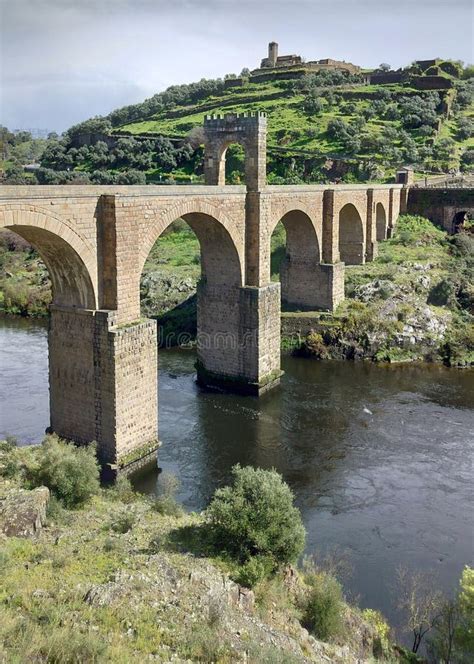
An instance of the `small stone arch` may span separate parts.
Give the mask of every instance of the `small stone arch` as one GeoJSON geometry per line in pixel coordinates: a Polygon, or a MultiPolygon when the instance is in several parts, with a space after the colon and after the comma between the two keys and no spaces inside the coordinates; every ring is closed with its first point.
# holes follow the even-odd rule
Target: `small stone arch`
{"type": "Polygon", "coordinates": [[[381,202],[376,203],[376,241],[384,241],[387,237],[387,217],[386,213],[385,208],[381,202]]]}
{"type": "Polygon", "coordinates": [[[462,210],[456,212],[453,218],[452,223],[452,228],[451,232],[454,234],[458,233],[463,227],[468,216],[468,210],[462,210]]]}
{"type": "Polygon", "coordinates": [[[266,183],[266,135],[267,127],[265,114],[259,112],[255,114],[241,114],[229,113],[222,116],[207,116],[204,121],[204,176],[206,185],[225,186],[225,156],[227,148],[234,143],[240,144],[245,149],[245,183],[248,189],[254,191],[261,189],[266,183]]]}
{"type": "Polygon", "coordinates": [[[40,208],[33,206],[1,206],[0,211],[0,228],[6,228],[16,233],[36,248],[47,268],[52,282],[53,304],[86,309],[97,309],[96,268],[96,260],[92,248],[64,220],[40,208]]]}
{"type": "Polygon", "coordinates": [[[339,215],[339,249],[341,261],[349,265],[360,264],[364,263],[365,256],[364,245],[364,227],[362,219],[356,207],[352,203],[348,203],[341,208],[339,215]]]}

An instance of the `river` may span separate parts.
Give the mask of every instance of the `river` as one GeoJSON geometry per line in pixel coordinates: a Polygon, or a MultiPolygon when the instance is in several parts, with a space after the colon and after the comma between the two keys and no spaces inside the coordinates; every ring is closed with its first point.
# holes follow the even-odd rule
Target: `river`
{"type": "MultiPolygon", "coordinates": [[[[204,508],[216,486],[228,481],[230,468],[236,463],[277,469],[293,489],[308,532],[307,554],[337,550],[349,559],[353,573],[345,582],[346,591],[362,605],[379,609],[395,624],[397,620],[393,589],[396,566],[435,571],[441,589],[450,592],[456,587],[463,566],[472,561],[474,522],[473,517],[474,371],[423,365],[380,366],[367,363],[317,362],[284,356],[282,387],[260,399],[200,391],[194,380],[194,351],[168,350],[159,354],[159,435],[163,444],[159,452],[159,467],[177,475],[181,482],[180,500],[189,511],[204,508]]],[[[45,325],[27,320],[0,320],[1,417],[0,435],[11,434],[28,443],[39,442],[48,423],[47,346],[45,325]]],[[[135,487],[146,492],[155,492],[159,476],[154,465],[134,478],[135,487]]]]}

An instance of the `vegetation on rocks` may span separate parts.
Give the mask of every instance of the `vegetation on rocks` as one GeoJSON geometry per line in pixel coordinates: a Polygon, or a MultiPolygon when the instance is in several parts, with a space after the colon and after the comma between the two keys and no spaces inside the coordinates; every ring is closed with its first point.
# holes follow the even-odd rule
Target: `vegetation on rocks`
{"type": "Polygon", "coordinates": [[[284,313],[284,320],[300,316],[306,327],[314,327],[300,341],[294,340],[295,352],[317,359],[368,359],[391,362],[417,360],[440,361],[451,366],[466,366],[474,363],[474,236],[467,230],[452,237],[424,218],[405,215],[399,218],[394,237],[379,244],[379,257],[366,265],[346,267],[346,299],[332,315],[312,313],[284,313]]]}
{"type": "MultiPolygon", "coordinates": [[[[378,612],[359,609],[347,603],[333,565],[305,560],[299,569],[282,562],[298,555],[304,535],[298,512],[293,513],[290,490],[274,472],[235,468],[233,487],[218,491],[206,515],[168,513],[156,507],[153,499],[135,493],[127,479],[121,478],[113,488],[90,487],[88,499],[77,502],[50,500],[46,521],[38,531],[17,536],[2,534],[6,505],[21,510],[35,469],[44,468],[54,447],[56,471],[45,474],[46,481],[71,468],[71,454],[77,464],[90,471],[90,459],[61,441],[48,439],[45,445],[25,448],[6,441],[0,443],[0,565],[3,583],[0,593],[0,659],[10,662],[129,662],[185,660],[200,662],[307,662],[345,664],[360,662],[415,662],[419,660],[394,644],[390,628],[378,612]],[[261,550],[252,545],[264,532],[265,552],[281,551],[279,537],[265,517],[284,518],[283,531],[290,532],[286,517],[295,519],[299,546],[290,549],[286,542],[278,565],[254,582],[254,591],[231,580],[239,563],[228,555],[229,541],[212,537],[213,514],[221,515],[222,505],[229,514],[232,532],[244,534],[239,549],[248,561],[261,561],[261,550]],[[270,495],[272,487],[280,498],[270,495]],[[236,510],[240,500],[245,509],[236,510]],[[13,502],[19,494],[23,501],[13,502]]],[[[455,650],[462,658],[472,655],[472,570],[466,567],[456,599],[455,650]]],[[[445,622],[438,622],[431,646],[439,662],[470,661],[466,659],[446,659],[444,648],[451,643],[445,622]]],[[[169,481],[165,493],[173,493],[175,482],[169,481]]],[[[49,482],[54,493],[58,482],[49,482]]]]}

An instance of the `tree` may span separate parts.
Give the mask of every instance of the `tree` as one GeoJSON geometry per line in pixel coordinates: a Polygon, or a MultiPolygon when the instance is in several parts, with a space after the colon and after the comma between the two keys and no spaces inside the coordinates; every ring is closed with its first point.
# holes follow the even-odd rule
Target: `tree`
{"type": "Polygon", "coordinates": [[[305,98],[303,105],[304,111],[309,114],[312,115],[320,113],[324,107],[324,102],[322,98],[318,96],[315,91],[311,91],[305,98]]]}
{"type": "Polygon", "coordinates": [[[459,591],[453,599],[445,601],[442,605],[439,618],[433,631],[433,635],[429,640],[427,648],[431,661],[441,664],[470,664],[474,659],[474,569],[465,566],[460,580],[459,591]]]}
{"type": "Polygon", "coordinates": [[[386,63],[382,63],[379,65],[379,69],[384,72],[390,71],[391,69],[391,68],[390,64],[386,63]]]}
{"type": "Polygon", "coordinates": [[[442,597],[440,593],[435,587],[432,576],[419,572],[411,572],[403,567],[397,570],[396,584],[398,608],[405,614],[405,627],[413,633],[413,639],[412,652],[417,653],[424,637],[434,627],[440,616],[442,604],[442,597]]]}
{"type": "Polygon", "coordinates": [[[434,662],[440,662],[443,664],[450,664],[455,661],[453,657],[456,633],[458,629],[461,614],[458,601],[456,599],[447,601],[441,606],[439,617],[434,627],[434,636],[428,641],[427,650],[434,662]]]}
{"type": "Polygon", "coordinates": [[[464,116],[459,118],[457,124],[458,124],[457,137],[459,140],[463,140],[471,138],[474,134],[474,122],[468,117],[464,116]]]}

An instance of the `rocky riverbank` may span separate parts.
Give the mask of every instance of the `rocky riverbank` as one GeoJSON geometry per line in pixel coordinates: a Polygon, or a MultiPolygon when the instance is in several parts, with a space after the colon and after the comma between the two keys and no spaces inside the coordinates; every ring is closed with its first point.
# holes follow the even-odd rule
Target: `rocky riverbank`
{"type": "Polygon", "coordinates": [[[0,444],[0,563],[4,580],[0,604],[0,659],[5,661],[70,662],[242,662],[346,664],[419,661],[390,644],[388,627],[377,612],[363,611],[345,602],[340,605],[340,629],[325,641],[316,639],[302,624],[302,600],[318,580],[328,579],[327,573],[311,571],[312,585],[308,586],[308,569],[288,566],[255,584],[252,590],[232,580],[238,571],[225,556],[210,557],[197,534],[204,525],[204,515],[186,514],[168,497],[155,500],[134,493],[125,479],[112,488],[101,489],[91,481],[92,458],[78,451],[80,463],[55,443],[49,451],[48,464],[54,456],[55,466],[44,467],[44,447],[18,448],[6,441],[0,444]],[[77,474],[75,482],[63,482],[64,463],[77,474]],[[33,478],[51,485],[33,489],[33,478]],[[81,498],[81,505],[69,503],[74,495],[81,498]]]}
{"type": "Polygon", "coordinates": [[[474,364],[474,234],[464,233],[450,237],[423,218],[406,216],[401,218],[394,238],[380,244],[380,255],[373,263],[346,268],[346,299],[332,315],[317,313],[284,313],[282,319],[282,333],[285,345],[297,353],[317,359],[365,359],[390,362],[415,361],[443,362],[450,366],[466,367],[474,364]]]}

